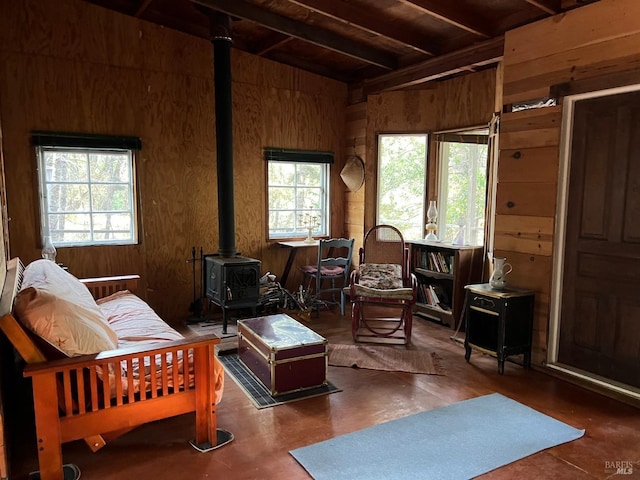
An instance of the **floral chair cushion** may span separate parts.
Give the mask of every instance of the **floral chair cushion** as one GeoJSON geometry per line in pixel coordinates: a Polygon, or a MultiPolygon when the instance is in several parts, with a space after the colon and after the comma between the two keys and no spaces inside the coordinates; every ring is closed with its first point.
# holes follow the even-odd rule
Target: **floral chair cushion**
{"type": "Polygon", "coordinates": [[[359,278],[358,283],[354,285],[355,294],[359,296],[363,296],[383,298],[406,299],[412,299],[413,295],[413,289],[403,287],[402,274],[401,266],[397,264],[369,264],[365,263],[360,265],[359,270],[359,278]]]}
{"type": "Polygon", "coordinates": [[[397,264],[369,264],[365,263],[360,266],[359,284],[370,288],[381,289],[390,289],[401,288],[403,287],[401,266],[397,264]]]}

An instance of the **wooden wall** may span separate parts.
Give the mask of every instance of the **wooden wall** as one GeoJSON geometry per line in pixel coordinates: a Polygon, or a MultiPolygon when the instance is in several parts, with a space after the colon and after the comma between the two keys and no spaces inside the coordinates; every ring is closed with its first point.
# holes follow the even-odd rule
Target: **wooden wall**
{"type": "MultiPolygon", "coordinates": [[[[141,225],[139,246],[58,248],[58,258],[78,277],[140,272],[149,302],[167,321],[186,316],[192,297],[191,268],[187,262],[193,245],[213,254],[218,249],[218,233],[212,48],[209,42],[75,0],[62,0],[54,2],[0,0],[0,117],[2,121],[11,253],[27,262],[40,257],[36,161],[29,143],[31,130],[63,131],[141,136],[143,147],[137,162],[141,225]]],[[[236,248],[244,255],[261,259],[263,271],[282,272],[286,253],[266,241],[266,175],[261,149],[266,146],[335,151],[337,160],[332,181],[332,197],[341,200],[345,193],[338,175],[342,164],[342,138],[347,92],[344,84],[232,50],[236,219],[236,248]]],[[[332,229],[341,233],[344,222],[340,202],[333,201],[332,229]]]]}
{"type": "MultiPolygon", "coordinates": [[[[495,254],[507,257],[514,269],[509,278],[513,283],[536,291],[533,362],[540,365],[546,360],[552,281],[553,249],[556,240],[554,227],[559,166],[559,148],[561,132],[562,101],[558,106],[503,114],[501,121],[497,198],[495,254]]],[[[604,79],[635,70],[640,66],[640,3],[635,0],[603,0],[509,32],[505,36],[504,75],[504,104],[508,105],[549,96],[551,86],[567,82],[604,79]]]]}
{"type": "MultiPolygon", "coordinates": [[[[358,155],[367,165],[366,136],[367,102],[361,102],[347,106],[343,151],[343,155],[345,159],[352,155],[358,155]]],[[[345,189],[345,196],[344,200],[345,210],[344,228],[345,236],[355,239],[353,251],[357,253],[362,246],[365,232],[364,227],[364,219],[366,182],[371,181],[369,175],[365,175],[365,183],[356,193],[345,189]]],[[[354,253],[353,264],[358,265],[358,256],[354,253]]]]}

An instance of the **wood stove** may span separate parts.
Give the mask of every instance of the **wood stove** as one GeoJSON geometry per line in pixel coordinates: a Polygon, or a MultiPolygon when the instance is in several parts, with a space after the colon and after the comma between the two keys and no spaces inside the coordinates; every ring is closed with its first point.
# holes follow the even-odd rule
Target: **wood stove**
{"type": "Polygon", "coordinates": [[[260,261],[243,256],[223,257],[216,255],[206,255],[204,259],[205,265],[205,295],[213,303],[221,307],[223,315],[223,333],[227,332],[227,320],[226,315],[229,310],[250,309],[254,317],[259,298],[260,261]]]}

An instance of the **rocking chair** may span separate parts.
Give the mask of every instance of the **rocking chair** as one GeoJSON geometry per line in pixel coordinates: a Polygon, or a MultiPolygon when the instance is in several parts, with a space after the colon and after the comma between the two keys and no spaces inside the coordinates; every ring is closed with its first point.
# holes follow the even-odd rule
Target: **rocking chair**
{"type": "Polygon", "coordinates": [[[412,325],[412,308],[416,301],[417,283],[416,278],[409,270],[409,253],[401,233],[397,228],[389,225],[379,225],[370,229],[365,236],[364,245],[359,251],[360,264],[358,269],[353,271],[350,280],[350,296],[352,304],[352,334],[355,342],[366,342],[408,344],[410,341],[412,325]],[[392,317],[380,316],[380,310],[384,313],[400,309],[399,315],[392,317]]]}

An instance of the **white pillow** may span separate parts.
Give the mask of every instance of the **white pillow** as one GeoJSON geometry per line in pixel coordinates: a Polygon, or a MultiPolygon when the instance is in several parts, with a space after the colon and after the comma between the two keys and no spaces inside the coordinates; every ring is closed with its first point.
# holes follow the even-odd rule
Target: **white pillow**
{"type": "Polygon", "coordinates": [[[22,287],[16,298],[14,309],[22,323],[47,342],[69,357],[100,352],[117,348],[117,335],[110,327],[105,316],[97,305],[86,286],[73,276],[49,260],[41,259],[33,262],[25,268],[22,287]]]}

